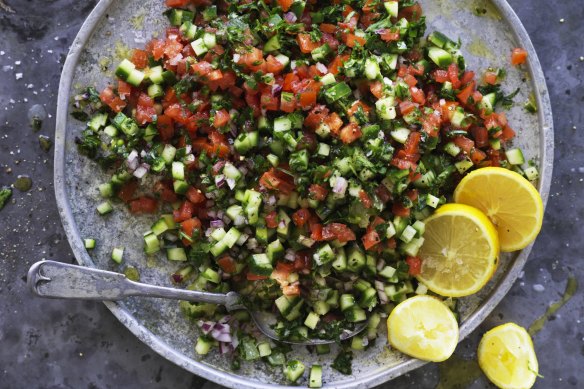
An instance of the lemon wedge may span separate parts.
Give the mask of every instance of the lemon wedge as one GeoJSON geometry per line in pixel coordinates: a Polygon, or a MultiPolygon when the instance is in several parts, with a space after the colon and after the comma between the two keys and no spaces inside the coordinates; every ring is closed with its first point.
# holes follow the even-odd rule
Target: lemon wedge
{"type": "Polygon", "coordinates": [[[531,338],[525,329],[514,323],[507,323],[494,328],[487,332],[482,338],[478,350],[479,365],[489,380],[502,389],[527,389],[532,387],[538,375],[538,363],[531,338]]]}
{"type": "Polygon", "coordinates": [[[507,252],[523,249],[535,240],[541,228],[543,219],[543,205],[541,197],[535,187],[526,179],[519,174],[504,168],[496,167],[485,167],[472,172],[465,176],[458,185],[454,193],[454,202],[470,205],[484,212],[494,224],[498,232],[501,250],[507,252]]]}
{"type": "Polygon", "coordinates": [[[497,232],[490,220],[480,211],[467,205],[459,204],[446,204],[438,209],[432,216],[425,220],[426,229],[424,235],[425,240],[418,254],[422,261],[421,271],[417,278],[432,291],[442,296],[457,297],[467,296],[476,292],[488,282],[496,270],[499,247],[497,232]]]}
{"type": "Polygon", "coordinates": [[[453,354],[459,339],[459,328],[455,317],[451,310],[437,298],[424,295],[419,295],[405,300],[397,305],[391,312],[387,320],[388,334],[388,340],[393,347],[406,354],[422,360],[438,362],[446,360],[453,354]]]}

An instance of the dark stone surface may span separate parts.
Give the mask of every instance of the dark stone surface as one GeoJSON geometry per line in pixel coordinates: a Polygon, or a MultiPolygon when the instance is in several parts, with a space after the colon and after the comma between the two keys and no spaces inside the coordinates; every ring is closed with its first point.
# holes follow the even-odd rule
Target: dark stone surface
{"type": "MultiPolygon", "coordinates": [[[[60,71],[68,48],[81,24],[96,1],[34,0],[23,2],[7,0],[16,13],[8,13],[0,7],[0,175],[0,185],[11,185],[19,174],[29,174],[33,180],[33,189],[26,193],[15,192],[10,202],[0,213],[0,388],[212,388],[216,387],[164,360],[142,344],[119,323],[102,304],[91,302],[68,302],[33,298],[26,288],[25,277],[29,265],[43,258],[72,262],[73,258],[62,230],[55,203],[52,180],[53,155],[40,149],[37,137],[41,134],[53,137],[55,108],[60,71]],[[42,104],[49,114],[39,133],[33,133],[28,123],[27,112],[33,104],[42,104]]],[[[511,4],[519,15],[531,36],[545,72],[555,115],[556,157],[552,187],[543,229],[525,269],[524,276],[515,284],[510,293],[477,331],[459,346],[457,356],[474,359],[481,334],[498,324],[513,321],[527,327],[544,312],[550,303],[560,299],[569,273],[584,281],[583,239],[584,199],[584,107],[584,46],[581,2],[577,1],[552,2],[541,0],[526,1],[510,0],[511,4]]],[[[580,289],[574,298],[556,314],[534,339],[543,378],[536,383],[537,388],[578,388],[584,385],[584,298],[580,289]]],[[[434,388],[439,380],[439,371],[436,365],[428,365],[381,387],[404,388],[434,388]]],[[[467,388],[491,388],[482,376],[467,388]]]]}

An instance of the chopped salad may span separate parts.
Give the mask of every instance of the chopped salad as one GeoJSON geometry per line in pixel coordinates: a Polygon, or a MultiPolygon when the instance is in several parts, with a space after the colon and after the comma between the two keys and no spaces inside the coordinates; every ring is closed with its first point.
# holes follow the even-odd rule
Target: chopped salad
{"type": "MultiPolygon", "coordinates": [[[[424,220],[451,195],[454,187],[467,172],[481,166],[504,166],[536,179],[536,167],[520,168],[525,161],[520,149],[511,146],[515,133],[498,107],[509,107],[516,92],[506,94],[501,86],[506,70],[490,69],[480,76],[467,69],[458,42],[435,30],[426,36],[424,11],[416,1],[347,0],[343,1],[265,0],[254,1],[166,0],[169,25],[162,37],[155,38],[121,61],[110,84],[99,92],[90,87],[75,99],[74,117],[87,122],[87,127],[77,139],[79,151],[112,173],[111,180],[98,187],[104,200],[96,209],[102,215],[114,211],[113,200],[122,200],[133,214],[155,214],[161,216],[144,235],[145,255],[163,255],[178,264],[172,282],[191,289],[219,292],[238,291],[252,309],[272,311],[280,318],[275,328],[282,339],[336,339],[359,323],[368,321],[367,331],[349,340],[331,366],[345,375],[351,373],[351,349],[362,350],[375,341],[379,324],[395,305],[410,295],[429,293],[414,277],[420,272],[422,259],[416,255],[424,242],[424,220]]],[[[195,350],[203,355],[215,348],[233,358],[234,369],[243,360],[263,359],[272,366],[283,366],[288,381],[296,382],[306,370],[302,362],[286,357],[291,348],[259,337],[245,311],[228,314],[218,305],[181,302],[181,309],[202,328],[195,350]]],[[[312,388],[322,385],[322,367],[312,366],[309,383],[312,388]]],[[[123,248],[115,247],[111,259],[123,262],[123,248]]],[[[315,349],[320,355],[330,351],[326,344],[315,349]]],[[[513,64],[525,62],[514,53],[513,64]]],[[[90,238],[88,250],[96,245],[90,238]]]]}

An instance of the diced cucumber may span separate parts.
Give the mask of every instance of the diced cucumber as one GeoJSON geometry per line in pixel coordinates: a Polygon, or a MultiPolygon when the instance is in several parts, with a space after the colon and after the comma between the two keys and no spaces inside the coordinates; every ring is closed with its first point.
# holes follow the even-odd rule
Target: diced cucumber
{"type": "Polygon", "coordinates": [[[433,32],[429,34],[427,40],[437,47],[443,49],[447,44],[448,43],[453,43],[450,38],[440,32],[436,31],[433,31],[433,32]]]}
{"type": "Polygon", "coordinates": [[[249,224],[254,225],[258,223],[259,219],[259,209],[261,205],[262,201],[260,193],[252,190],[247,190],[246,193],[248,194],[247,203],[244,210],[248,220],[249,224]]]}
{"type": "Polygon", "coordinates": [[[314,61],[317,62],[326,60],[327,56],[332,52],[330,46],[326,43],[321,46],[311,51],[311,55],[314,61]]]}
{"type": "Polygon", "coordinates": [[[111,259],[115,262],[119,264],[122,262],[124,252],[124,248],[120,248],[116,247],[117,248],[114,248],[111,255],[111,259]]]}
{"type": "Polygon", "coordinates": [[[229,229],[229,230],[222,239],[221,242],[227,246],[228,248],[232,248],[237,242],[241,236],[241,233],[237,228],[233,227],[229,229]]]}
{"type": "Polygon", "coordinates": [[[174,180],[184,180],[185,178],[185,167],[183,163],[182,162],[178,162],[174,161],[176,162],[172,162],[172,176],[174,180]]]}
{"type": "Polygon", "coordinates": [[[173,186],[175,193],[183,195],[186,194],[190,186],[189,185],[186,181],[182,180],[176,180],[173,182],[173,186]]]}
{"type": "Polygon", "coordinates": [[[482,99],[478,104],[479,109],[484,111],[487,115],[492,113],[496,102],[497,96],[495,92],[484,95],[482,99]]]}
{"type": "Polygon", "coordinates": [[[107,119],[108,118],[107,114],[103,113],[96,113],[90,120],[87,125],[91,129],[96,132],[106,125],[107,119]]]}
{"type": "Polygon", "coordinates": [[[284,247],[279,239],[276,239],[276,240],[270,243],[266,248],[266,254],[268,257],[272,262],[273,263],[274,261],[283,257],[285,253],[285,251],[284,247]]]}
{"type": "Polygon", "coordinates": [[[366,260],[364,253],[360,250],[358,246],[351,246],[347,251],[347,269],[355,273],[359,271],[365,266],[366,260]]]}
{"type": "Polygon", "coordinates": [[[219,284],[221,281],[221,277],[218,272],[210,268],[205,269],[201,274],[201,277],[207,280],[216,284],[219,284]]]}
{"type": "Polygon", "coordinates": [[[263,51],[267,53],[279,50],[281,46],[279,39],[279,34],[278,36],[277,34],[273,36],[264,44],[263,51]]]}
{"type": "Polygon", "coordinates": [[[427,194],[426,200],[426,204],[431,207],[434,208],[436,208],[439,204],[440,199],[438,197],[434,196],[431,194],[427,194]]]}
{"type": "Polygon", "coordinates": [[[257,344],[257,347],[260,357],[266,357],[272,354],[272,350],[270,345],[269,342],[261,342],[257,344]]]}
{"type": "Polygon", "coordinates": [[[344,310],[345,318],[350,322],[354,322],[352,323],[364,321],[368,318],[367,317],[365,311],[361,308],[357,306],[353,306],[345,311],[344,310]]]}
{"type": "Polygon", "coordinates": [[[149,232],[144,235],[145,251],[145,253],[149,255],[157,252],[160,251],[160,242],[158,238],[155,233],[149,232]]]}
{"type": "Polygon", "coordinates": [[[210,235],[211,238],[218,242],[222,240],[225,236],[226,235],[226,231],[223,228],[219,227],[212,231],[210,235]]]}
{"type": "Polygon", "coordinates": [[[336,250],[336,256],[335,260],[331,264],[334,269],[338,272],[339,272],[343,271],[347,269],[347,257],[344,248],[340,248],[336,250]]]}
{"type": "Polygon", "coordinates": [[[286,360],[284,353],[280,352],[281,351],[275,352],[271,351],[273,352],[268,356],[266,358],[267,361],[270,366],[281,366],[285,364],[286,360]]]}
{"type": "Polygon", "coordinates": [[[145,73],[136,69],[133,69],[130,73],[130,74],[126,80],[128,83],[136,87],[140,86],[145,77],[145,73]]]}
{"type": "Polygon", "coordinates": [[[428,50],[428,56],[434,63],[440,67],[444,68],[449,66],[453,62],[453,58],[451,54],[444,50],[438,47],[430,47],[428,50]]]}
{"type": "Polygon", "coordinates": [[[390,16],[396,18],[398,17],[398,9],[399,11],[398,1],[388,1],[384,3],[384,6],[389,15],[390,16]]]}
{"type": "Polygon", "coordinates": [[[322,367],[319,365],[312,365],[311,368],[309,378],[309,388],[318,388],[322,387],[322,367]]]}
{"type": "Polygon", "coordinates": [[[329,344],[317,344],[316,347],[316,351],[317,355],[325,355],[330,353],[330,348],[329,344]]]}
{"type": "Polygon", "coordinates": [[[104,215],[112,212],[113,210],[113,208],[110,202],[109,201],[105,201],[101,203],[96,207],[97,211],[100,215],[104,215]]]}
{"type": "Polygon", "coordinates": [[[526,176],[526,178],[530,181],[534,181],[538,179],[539,178],[539,174],[538,170],[535,166],[531,166],[525,169],[524,168],[524,172],[526,176]]]}
{"type": "Polygon", "coordinates": [[[367,58],[365,62],[365,70],[364,72],[366,77],[370,80],[375,80],[381,76],[381,72],[380,70],[379,63],[376,56],[372,56],[372,57],[367,58]]]}
{"type": "Polygon", "coordinates": [[[175,261],[187,261],[187,257],[184,248],[178,247],[174,247],[176,248],[168,248],[167,251],[167,256],[168,260],[175,261]]]}
{"type": "Polygon", "coordinates": [[[132,62],[127,59],[123,59],[116,69],[115,71],[115,75],[121,79],[123,80],[127,80],[133,70],[135,70],[135,66],[132,62]]]}
{"type": "Polygon", "coordinates": [[[92,249],[94,249],[96,245],[96,243],[95,239],[89,238],[85,239],[84,240],[84,247],[89,250],[92,249]]]}
{"type": "Polygon", "coordinates": [[[205,33],[203,36],[203,42],[205,46],[209,49],[210,49],[214,48],[217,44],[216,37],[216,35],[211,33],[205,33]]]}
{"type": "Polygon", "coordinates": [[[456,157],[461,151],[460,147],[459,147],[455,144],[453,142],[449,142],[444,146],[444,150],[445,152],[453,157],[456,157]]]}
{"type": "Polygon", "coordinates": [[[324,301],[320,300],[319,300],[315,302],[314,303],[313,308],[315,313],[320,316],[324,315],[329,312],[330,308],[330,305],[324,301]]]}
{"type": "Polygon", "coordinates": [[[355,304],[355,299],[353,295],[351,294],[342,294],[340,297],[340,305],[341,311],[344,311],[348,309],[353,307],[355,304]]]}
{"type": "Polygon", "coordinates": [[[511,165],[521,165],[525,163],[525,159],[522,152],[520,148],[516,148],[514,149],[510,149],[505,151],[505,156],[506,154],[507,159],[511,165]]]}
{"type": "Polygon", "coordinates": [[[278,235],[279,236],[283,238],[287,237],[289,233],[291,220],[289,216],[281,209],[280,209],[278,214],[278,218],[279,222],[276,230],[278,235]]]}
{"type": "Polygon", "coordinates": [[[395,119],[396,115],[395,105],[395,101],[393,97],[389,96],[378,100],[375,104],[378,115],[383,119],[387,120],[391,120],[395,119]]]}
{"type": "Polygon", "coordinates": [[[297,360],[292,360],[287,363],[285,368],[284,369],[284,373],[287,379],[292,382],[295,382],[304,374],[305,370],[305,365],[301,362],[297,360]]]}
{"type": "Polygon", "coordinates": [[[165,163],[170,165],[173,161],[176,155],[177,149],[173,146],[169,144],[165,144],[165,145],[160,156],[164,159],[165,163]]]}
{"type": "Polygon", "coordinates": [[[454,164],[457,170],[460,174],[462,174],[474,166],[471,160],[465,159],[454,164]]]}
{"type": "Polygon", "coordinates": [[[277,118],[274,121],[274,132],[283,132],[290,131],[292,128],[292,123],[290,119],[286,116],[281,117],[277,118]]]}
{"type": "Polygon", "coordinates": [[[153,224],[151,228],[151,231],[157,236],[158,236],[169,230],[169,226],[167,224],[165,218],[161,218],[153,224]]]}
{"type": "Polygon", "coordinates": [[[424,243],[424,239],[425,238],[421,237],[419,238],[415,238],[413,239],[409,242],[401,246],[401,251],[407,255],[410,256],[417,256],[419,250],[423,244],[424,243]]]}
{"type": "Polygon", "coordinates": [[[208,52],[208,48],[205,44],[203,38],[199,38],[192,42],[191,41],[191,46],[195,52],[196,55],[199,56],[208,52]]]}
{"type": "Polygon", "coordinates": [[[320,320],[320,319],[319,315],[314,312],[310,312],[306,318],[304,322],[304,325],[309,328],[314,330],[320,320]]]}
{"type": "Polygon", "coordinates": [[[329,244],[327,243],[323,245],[314,253],[313,258],[316,264],[320,266],[330,262],[334,260],[335,256],[333,251],[329,244]]]}
{"type": "Polygon", "coordinates": [[[404,127],[400,128],[398,128],[390,132],[391,137],[397,142],[402,143],[400,144],[405,144],[411,132],[410,130],[404,127]]]}
{"type": "Polygon", "coordinates": [[[254,339],[249,337],[244,337],[241,341],[239,346],[241,358],[245,360],[250,361],[255,360],[260,358],[260,354],[258,348],[254,339]]]}
{"type": "Polygon", "coordinates": [[[249,262],[250,270],[253,274],[264,276],[270,276],[273,270],[272,262],[266,254],[253,254],[250,258],[249,262]]]}
{"type": "Polygon", "coordinates": [[[324,86],[336,83],[336,80],[334,74],[330,73],[327,73],[327,74],[321,77],[320,81],[324,86]]]}
{"type": "Polygon", "coordinates": [[[379,273],[378,272],[379,276],[389,279],[393,277],[395,275],[396,271],[397,270],[393,267],[391,266],[385,266],[379,273]]]}
{"type": "Polygon", "coordinates": [[[201,355],[205,355],[210,351],[213,344],[212,340],[202,336],[200,336],[197,340],[197,342],[195,346],[195,350],[197,354],[201,355]]]}

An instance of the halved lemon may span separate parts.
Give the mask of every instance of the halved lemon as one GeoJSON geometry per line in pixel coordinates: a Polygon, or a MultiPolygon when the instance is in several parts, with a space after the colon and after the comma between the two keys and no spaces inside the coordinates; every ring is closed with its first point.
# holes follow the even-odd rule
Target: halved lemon
{"type": "Polygon", "coordinates": [[[494,328],[487,332],[482,338],[478,350],[479,365],[489,380],[502,389],[527,389],[532,387],[538,375],[538,363],[531,338],[525,329],[514,323],[507,323],[494,328]]]}
{"type": "Polygon", "coordinates": [[[420,295],[407,299],[396,306],[391,312],[387,321],[389,343],[398,350],[408,355],[422,360],[438,362],[446,360],[453,354],[459,339],[459,329],[455,316],[447,306],[437,298],[424,295],[420,295]]]}
{"type": "Polygon", "coordinates": [[[541,228],[543,219],[543,205],[542,200],[538,192],[530,182],[519,174],[504,168],[496,167],[487,167],[473,171],[461,180],[454,193],[454,201],[458,203],[467,204],[479,209],[485,213],[497,228],[500,244],[502,251],[508,252],[522,249],[534,241],[541,228]]]}
{"type": "Polygon", "coordinates": [[[425,221],[426,227],[424,235],[424,242],[418,254],[422,261],[421,271],[417,278],[432,291],[442,296],[457,297],[467,296],[476,292],[480,289],[489,281],[496,269],[499,250],[498,236],[494,226],[482,212],[475,208],[461,204],[446,204],[438,209],[434,214],[425,221]]]}

